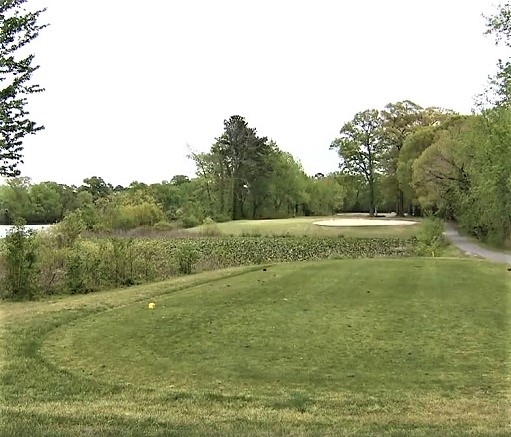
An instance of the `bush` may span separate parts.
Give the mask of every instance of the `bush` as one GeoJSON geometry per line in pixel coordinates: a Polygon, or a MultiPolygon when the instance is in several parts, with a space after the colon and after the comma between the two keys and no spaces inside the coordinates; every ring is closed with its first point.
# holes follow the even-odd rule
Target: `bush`
{"type": "Polygon", "coordinates": [[[67,263],[66,280],[66,284],[68,291],[74,294],[77,293],[83,293],[86,291],[85,280],[85,262],[82,253],[74,249],[68,256],[67,263]]]}
{"type": "Polygon", "coordinates": [[[177,224],[175,223],[171,223],[164,221],[160,221],[156,223],[155,223],[152,228],[156,231],[173,231],[177,229],[177,224]]]}
{"type": "Polygon", "coordinates": [[[222,223],[227,222],[232,220],[232,219],[229,215],[225,214],[217,214],[213,216],[213,220],[217,223],[222,223]]]}
{"type": "Polygon", "coordinates": [[[202,225],[211,225],[216,224],[216,221],[210,217],[206,217],[203,221],[202,225]]]}
{"type": "Polygon", "coordinates": [[[188,216],[183,216],[180,221],[181,221],[182,226],[185,228],[190,228],[198,226],[200,223],[200,221],[193,215],[186,215],[188,216]]]}
{"type": "Polygon", "coordinates": [[[22,223],[18,223],[5,237],[4,246],[4,260],[6,272],[3,281],[3,285],[6,292],[7,296],[16,299],[27,299],[32,298],[37,288],[36,286],[37,280],[37,246],[35,238],[35,231],[26,228],[22,223]]]}
{"type": "Polygon", "coordinates": [[[68,247],[64,247],[52,231],[49,232],[38,232],[36,236],[37,254],[37,288],[44,291],[48,295],[61,293],[67,291],[66,284],[66,279],[68,259],[69,254],[72,249],[68,247]]]}
{"type": "Polygon", "coordinates": [[[86,229],[86,224],[82,217],[81,213],[78,211],[72,211],[66,215],[62,221],[52,227],[52,232],[57,238],[60,247],[72,247],[81,235],[86,229]]]}
{"type": "Polygon", "coordinates": [[[134,240],[131,238],[125,238],[117,237],[110,240],[112,251],[111,255],[112,257],[113,271],[115,275],[114,281],[115,285],[134,285],[133,264],[133,244],[134,240]]]}
{"type": "Polygon", "coordinates": [[[199,258],[199,254],[197,250],[190,244],[184,244],[177,248],[175,252],[175,255],[179,273],[184,274],[191,274],[194,268],[195,264],[199,258]]]}
{"type": "Polygon", "coordinates": [[[203,225],[201,231],[201,235],[206,236],[214,237],[215,236],[221,236],[222,234],[219,227],[213,219],[209,217],[208,217],[203,221],[203,225]]]}
{"type": "Polygon", "coordinates": [[[219,228],[217,224],[214,224],[210,225],[205,225],[201,231],[201,235],[207,237],[218,237],[223,235],[219,228]]]}
{"type": "Polygon", "coordinates": [[[446,244],[444,234],[444,221],[434,216],[426,217],[422,222],[421,228],[417,236],[417,240],[416,253],[421,256],[438,256],[442,249],[446,244]]]}

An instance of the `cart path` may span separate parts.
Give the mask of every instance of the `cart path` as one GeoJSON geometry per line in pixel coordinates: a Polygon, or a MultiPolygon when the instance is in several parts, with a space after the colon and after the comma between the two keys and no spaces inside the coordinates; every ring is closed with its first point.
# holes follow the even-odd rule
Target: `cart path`
{"type": "Polygon", "coordinates": [[[497,262],[511,264],[511,254],[509,254],[495,250],[488,249],[480,246],[474,243],[469,239],[459,234],[459,233],[452,223],[447,223],[444,234],[449,241],[463,251],[472,254],[497,262]]]}

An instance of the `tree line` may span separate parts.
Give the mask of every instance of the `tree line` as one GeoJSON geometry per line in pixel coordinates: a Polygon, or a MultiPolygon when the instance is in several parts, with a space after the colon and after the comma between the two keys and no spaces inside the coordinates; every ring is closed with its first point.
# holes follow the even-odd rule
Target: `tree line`
{"type": "Polygon", "coordinates": [[[183,175],[176,175],[169,180],[151,184],[135,181],[124,187],[119,185],[114,186],[98,176],[86,178],[80,186],[62,184],[52,181],[33,183],[26,177],[11,177],[0,187],[0,224],[13,224],[19,219],[30,224],[43,224],[59,222],[69,214],[78,214],[86,227],[91,230],[132,229],[139,226],[159,226],[164,229],[170,228],[166,224],[182,227],[196,226],[206,221],[220,222],[240,218],[280,218],[301,215],[327,215],[342,209],[342,188],[335,175],[307,176],[299,164],[292,156],[273,147],[272,152],[280,159],[272,162],[272,170],[262,186],[252,179],[243,182],[244,186],[226,179],[222,181],[210,180],[201,175],[193,178],[183,175]],[[234,195],[240,195],[233,200],[232,192],[228,192],[227,188],[240,190],[234,195]],[[227,191],[218,192],[217,183],[227,191]],[[233,207],[236,214],[232,215],[233,207]]]}
{"type": "Polygon", "coordinates": [[[190,157],[196,164],[196,177],[177,175],[168,181],[151,184],[136,181],[125,187],[113,185],[96,176],[85,179],[79,187],[51,182],[32,184],[28,178],[12,177],[0,189],[1,222],[7,224],[22,216],[28,223],[50,223],[58,221],[71,212],[78,212],[88,229],[127,229],[164,223],[175,223],[185,227],[195,226],[207,219],[217,221],[265,218],[280,218],[307,215],[328,215],[336,212],[367,211],[371,214],[381,211],[414,215],[433,214],[443,218],[457,221],[474,235],[499,242],[507,241],[511,233],[511,151],[510,108],[504,104],[484,109],[479,114],[463,115],[439,108],[422,108],[409,100],[386,105],[382,110],[371,109],[355,114],[353,119],[342,126],[339,137],[333,140],[330,148],[337,151],[340,158],[340,170],[329,174],[307,175],[298,161],[289,153],[282,151],[275,142],[259,136],[255,128],[250,128],[244,118],[237,115],[225,120],[223,133],[213,142],[209,152],[201,153],[190,151],[190,157]]]}
{"type": "MultiPolygon", "coordinates": [[[[381,212],[395,210],[394,192],[379,189],[385,175],[378,170],[381,166],[375,164],[372,176],[341,167],[340,171],[327,174],[307,175],[299,162],[291,154],[280,149],[274,141],[258,136],[256,128],[250,128],[243,117],[236,115],[225,120],[223,132],[215,139],[209,151],[202,153],[191,151],[189,156],[196,164],[196,177],[190,178],[184,175],[176,175],[169,180],[151,184],[135,181],[127,186],[114,186],[98,176],[86,178],[80,186],[68,185],[50,181],[33,184],[28,177],[11,177],[0,188],[0,223],[9,224],[20,218],[31,224],[58,222],[70,212],[79,213],[87,228],[100,230],[123,229],[166,223],[173,223],[186,227],[195,226],[207,219],[218,222],[241,219],[278,218],[315,215],[322,216],[342,212],[373,210],[376,199],[381,212]]],[[[375,152],[372,160],[379,163],[380,156],[375,152]]]]}
{"type": "MultiPolygon", "coordinates": [[[[97,176],[85,179],[79,187],[50,182],[32,184],[28,178],[19,176],[17,165],[21,163],[24,137],[43,128],[30,119],[26,106],[28,95],[44,90],[30,81],[38,66],[33,65],[34,56],[24,49],[45,26],[37,23],[44,9],[30,12],[23,6],[26,0],[2,2],[0,6],[0,175],[11,177],[0,188],[0,222],[10,223],[20,217],[31,223],[57,222],[69,214],[77,214],[89,229],[115,229],[174,222],[191,227],[209,218],[216,221],[329,214],[339,211],[368,211],[372,216],[381,211],[395,211],[398,216],[430,214],[457,221],[472,235],[502,243],[511,239],[511,106],[511,62],[501,59],[487,89],[479,96],[473,115],[461,115],[446,109],[432,107],[424,108],[409,100],[391,103],[380,109],[369,109],[359,112],[340,127],[339,135],[330,145],[340,158],[339,171],[329,174],[306,175],[298,160],[250,126],[242,116],[235,115],[225,120],[223,130],[206,153],[190,151],[190,158],[195,161],[197,172],[194,178],[179,175],[157,184],[132,183],[127,187],[113,186],[97,176]]],[[[511,4],[505,3],[496,8],[494,15],[487,17],[486,33],[495,36],[497,43],[511,48],[511,4]]]]}

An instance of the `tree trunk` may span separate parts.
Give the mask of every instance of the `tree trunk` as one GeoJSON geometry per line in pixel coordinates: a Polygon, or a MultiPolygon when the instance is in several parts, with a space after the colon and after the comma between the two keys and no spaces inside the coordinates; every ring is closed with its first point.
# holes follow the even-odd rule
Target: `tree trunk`
{"type": "Polygon", "coordinates": [[[278,215],[280,212],[281,207],[282,203],[282,200],[279,198],[274,201],[274,206],[276,215],[278,215]]]}
{"type": "Polygon", "coordinates": [[[231,186],[232,206],[231,216],[232,220],[236,220],[237,214],[238,205],[237,198],[237,189],[234,177],[232,179],[231,186]]]}
{"type": "Polygon", "coordinates": [[[373,217],[374,216],[375,206],[375,200],[374,185],[374,181],[370,181],[369,183],[370,193],[370,209],[369,213],[370,217],[373,217]]]}
{"type": "Polygon", "coordinates": [[[223,214],[225,213],[225,192],[224,181],[223,176],[220,183],[220,213],[223,214]]]}
{"type": "Polygon", "coordinates": [[[258,203],[254,200],[252,204],[252,219],[256,219],[257,210],[258,206],[258,203]]]}
{"type": "Polygon", "coordinates": [[[404,192],[400,189],[398,187],[396,206],[396,215],[399,217],[404,217],[404,212],[405,214],[404,207],[404,192]]]}
{"type": "Polygon", "coordinates": [[[240,198],[238,201],[239,209],[240,215],[239,213],[239,218],[244,220],[245,218],[246,220],[245,207],[245,200],[244,198],[240,198]]]}

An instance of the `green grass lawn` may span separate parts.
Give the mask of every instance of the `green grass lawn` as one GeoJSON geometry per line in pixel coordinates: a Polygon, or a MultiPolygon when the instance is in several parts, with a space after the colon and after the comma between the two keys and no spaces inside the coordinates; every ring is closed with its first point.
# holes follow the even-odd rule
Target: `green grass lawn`
{"type": "MultiPolygon", "coordinates": [[[[340,216],[330,217],[302,217],[283,219],[253,220],[237,220],[213,225],[217,230],[224,234],[233,235],[287,234],[298,235],[341,235],[353,237],[400,237],[405,238],[417,234],[420,228],[420,224],[408,226],[374,226],[330,227],[314,225],[315,221],[326,220],[334,218],[343,218],[340,216]]],[[[190,232],[200,232],[208,229],[208,226],[203,225],[196,228],[191,229],[190,232]]],[[[355,215],[346,215],[346,217],[351,218],[355,215]]],[[[357,215],[358,216],[367,218],[367,215],[357,215]]]]}
{"type": "Polygon", "coordinates": [[[1,303],[1,401],[0,432],[2,436],[62,436],[281,435],[498,436],[510,435],[510,274],[503,266],[474,259],[363,259],[284,264],[210,272],[152,285],[32,303],[1,303]],[[147,303],[155,301],[156,307],[150,310],[147,303]]]}

